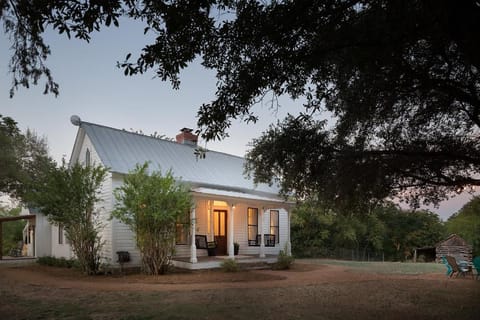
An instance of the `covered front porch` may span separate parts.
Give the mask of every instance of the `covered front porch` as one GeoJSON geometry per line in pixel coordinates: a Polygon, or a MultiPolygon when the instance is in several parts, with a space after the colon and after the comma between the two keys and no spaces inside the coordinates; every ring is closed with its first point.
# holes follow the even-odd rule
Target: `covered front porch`
{"type": "Polygon", "coordinates": [[[191,189],[196,203],[190,214],[188,224],[189,230],[187,243],[182,244],[177,241],[176,254],[173,260],[175,266],[190,269],[218,268],[226,258],[237,260],[237,263],[273,263],[281,250],[285,250],[287,254],[291,255],[290,231],[290,215],[289,211],[291,204],[273,195],[263,195],[201,187],[191,189]],[[208,257],[206,246],[198,246],[198,235],[203,236],[208,242],[216,246],[216,257],[208,257]],[[235,246],[239,247],[239,254],[235,256],[235,246]]]}

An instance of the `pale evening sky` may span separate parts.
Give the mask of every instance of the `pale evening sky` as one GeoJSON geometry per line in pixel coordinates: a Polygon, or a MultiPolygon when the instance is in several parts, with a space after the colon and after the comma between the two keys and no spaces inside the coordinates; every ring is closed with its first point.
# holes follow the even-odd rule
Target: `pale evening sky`
{"type": "MultiPolygon", "coordinates": [[[[214,96],[216,79],[214,72],[206,70],[198,63],[193,64],[181,74],[181,85],[179,90],[173,90],[169,82],[164,82],[153,77],[154,73],[128,77],[123,76],[123,72],[116,67],[116,61],[121,61],[127,53],[132,52],[134,57],[148,40],[143,34],[143,26],[130,22],[122,22],[120,28],[109,28],[95,34],[90,44],[73,39],[69,41],[62,35],[50,33],[45,37],[52,50],[52,55],[47,59],[47,64],[52,70],[54,78],[60,85],[60,95],[56,98],[52,95],[42,95],[43,86],[33,86],[29,89],[21,88],[11,100],[8,96],[12,77],[8,72],[8,62],[10,58],[9,41],[2,33],[0,39],[0,114],[11,117],[17,121],[22,131],[28,128],[47,138],[50,152],[56,161],[60,161],[63,155],[69,158],[73,145],[77,128],[70,123],[70,115],[77,114],[82,120],[116,128],[141,130],[146,134],[157,132],[173,138],[182,127],[196,128],[196,116],[199,106],[212,100],[214,96]]],[[[282,98],[280,110],[272,110],[268,99],[253,108],[261,118],[256,124],[247,124],[235,119],[229,131],[230,137],[220,142],[209,142],[207,148],[218,151],[243,156],[250,141],[261,134],[270,124],[282,119],[288,113],[296,114],[302,110],[301,103],[282,98]]],[[[453,200],[442,203],[439,209],[434,209],[444,220],[470,199],[470,195],[463,195],[453,200]]]]}

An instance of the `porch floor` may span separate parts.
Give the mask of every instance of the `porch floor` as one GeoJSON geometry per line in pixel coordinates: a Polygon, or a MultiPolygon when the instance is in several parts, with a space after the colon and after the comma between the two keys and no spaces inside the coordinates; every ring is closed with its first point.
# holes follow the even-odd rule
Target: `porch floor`
{"type": "Polygon", "coordinates": [[[3,256],[1,260],[0,258],[0,264],[15,263],[32,263],[36,261],[36,257],[28,256],[17,257],[7,256],[3,256]]]}
{"type": "MultiPolygon", "coordinates": [[[[197,263],[190,263],[190,257],[176,257],[172,259],[172,263],[175,267],[180,268],[194,270],[207,269],[220,268],[223,261],[230,258],[229,256],[201,256],[197,258],[197,263]]],[[[268,255],[267,254],[265,258],[261,258],[257,255],[238,255],[234,257],[236,262],[241,265],[242,264],[260,264],[264,263],[269,264],[275,263],[277,260],[277,255],[268,255]]]]}

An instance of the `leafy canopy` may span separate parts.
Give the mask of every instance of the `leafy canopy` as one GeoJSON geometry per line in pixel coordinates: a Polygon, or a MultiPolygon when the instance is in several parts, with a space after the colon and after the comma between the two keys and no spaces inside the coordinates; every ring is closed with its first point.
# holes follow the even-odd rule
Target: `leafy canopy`
{"type": "Polygon", "coordinates": [[[1,1],[0,17],[14,46],[9,70],[13,73],[12,93],[19,87],[37,83],[41,76],[46,76],[45,91],[57,94],[58,88],[44,62],[51,51],[42,36],[48,26],[60,33],[88,41],[91,33],[112,25],[118,25],[121,17],[143,21],[146,33],[155,35],[153,42],[145,45],[137,59],[129,54],[119,65],[128,76],[154,69],[161,80],[170,80],[175,88],[179,85],[178,73],[198,56],[203,65],[218,72],[216,99],[201,106],[198,113],[198,124],[205,139],[218,139],[227,136],[232,119],[241,118],[248,122],[257,119],[251,107],[268,93],[304,99],[304,114],[297,118],[289,117],[254,142],[255,147],[249,155],[249,168],[259,181],[281,180],[285,190],[311,194],[322,194],[331,201],[350,202],[376,201],[388,195],[404,196],[415,206],[422,200],[435,203],[473,185],[479,185],[480,151],[478,136],[480,121],[480,49],[477,32],[480,28],[480,6],[476,0],[454,1],[412,0],[407,3],[401,0],[365,0],[255,1],[251,0],[91,1],[19,1],[1,1]],[[326,111],[334,117],[328,125],[317,120],[326,111]]]}
{"type": "Polygon", "coordinates": [[[135,169],[125,176],[123,185],[114,191],[116,203],[112,216],[129,226],[135,234],[137,246],[141,253],[143,270],[148,274],[162,274],[167,271],[175,246],[176,222],[190,212],[193,204],[189,191],[184,185],[177,183],[170,170],[164,175],[159,171],[148,172],[148,163],[137,165],[135,169]]]}
{"type": "Polygon", "coordinates": [[[55,162],[48,154],[48,148],[46,139],[38,137],[35,133],[29,130],[23,134],[19,129],[16,121],[9,117],[0,115],[0,191],[27,202],[29,198],[29,193],[37,182],[41,180],[46,173],[55,166],[55,162]]]}
{"type": "Polygon", "coordinates": [[[414,249],[420,247],[433,246],[446,236],[445,227],[437,215],[428,211],[416,211],[404,210],[391,203],[383,203],[362,214],[341,214],[335,209],[330,208],[324,203],[310,199],[295,208],[292,214],[291,232],[293,249],[297,256],[310,257],[355,258],[366,261],[371,254],[377,255],[377,259],[396,260],[403,260],[412,258],[414,249]]]}
{"type": "Polygon", "coordinates": [[[448,219],[446,223],[446,227],[449,233],[451,234],[455,233],[465,239],[468,244],[472,245],[473,251],[474,256],[480,255],[480,197],[476,196],[466,204],[457,212],[448,219]]]}

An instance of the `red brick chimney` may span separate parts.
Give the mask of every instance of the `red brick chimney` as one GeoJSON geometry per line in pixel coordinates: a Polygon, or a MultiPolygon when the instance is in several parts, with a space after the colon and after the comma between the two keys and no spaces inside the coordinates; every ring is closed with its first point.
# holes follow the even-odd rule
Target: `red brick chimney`
{"type": "Polygon", "coordinates": [[[198,136],[192,133],[193,129],[187,128],[182,128],[180,133],[176,135],[176,139],[177,143],[194,146],[197,146],[198,136]]]}

